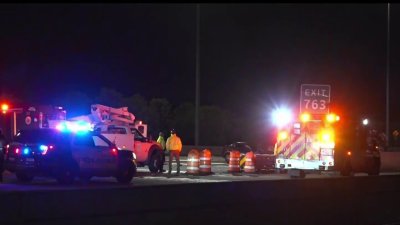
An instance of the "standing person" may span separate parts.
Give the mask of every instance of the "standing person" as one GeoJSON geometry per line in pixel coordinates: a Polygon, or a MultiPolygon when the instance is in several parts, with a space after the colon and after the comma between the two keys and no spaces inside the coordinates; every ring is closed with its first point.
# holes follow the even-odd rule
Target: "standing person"
{"type": "Polygon", "coordinates": [[[165,164],[166,145],[163,132],[159,132],[159,136],[157,140],[157,142],[160,146],[163,151],[162,159],[160,165],[160,167],[159,172],[161,173],[166,171],[163,168],[164,162],[165,164]]]}
{"type": "Polygon", "coordinates": [[[3,173],[4,167],[5,151],[7,142],[5,137],[0,128],[0,182],[3,182],[3,173]]]}
{"type": "Polygon", "coordinates": [[[176,134],[176,132],[173,128],[171,131],[171,136],[167,139],[166,146],[167,151],[169,151],[169,169],[168,173],[170,176],[172,169],[172,163],[173,157],[175,157],[177,165],[177,175],[179,175],[180,171],[180,153],[182,149],[182,145],[181,140],[176,134]]]}

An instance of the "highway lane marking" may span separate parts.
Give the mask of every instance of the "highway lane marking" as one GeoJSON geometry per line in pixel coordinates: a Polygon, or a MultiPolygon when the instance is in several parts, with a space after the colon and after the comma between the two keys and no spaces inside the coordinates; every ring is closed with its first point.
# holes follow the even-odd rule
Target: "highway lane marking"
{"type": "Polygon", "coordinates": [[[174,181],[186,182],[195,183],[208,183],[225,182],[230,182],[230,180],[216,180],[200,179],[196,177],[192,178],[183,177],[175,176],[174,177],[174,173],[171,177],[155,177],[147,176],[142,178],[144,179],[153,180],[157,180],[174,181]]]}

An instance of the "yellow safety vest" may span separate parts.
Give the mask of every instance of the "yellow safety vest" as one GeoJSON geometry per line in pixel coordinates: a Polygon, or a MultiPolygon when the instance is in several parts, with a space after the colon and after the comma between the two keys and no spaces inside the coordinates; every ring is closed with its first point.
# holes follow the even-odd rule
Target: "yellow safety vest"
{"type": "Polygon", "coordinates": [[[177,134],[171,134],[171,136],[167,139],[166,146],[166,147],[168,151],[172,150],[176,150],[180,152],[182,150],[182,146],[181,139],[177,136],[175,135],[177,134]]]}

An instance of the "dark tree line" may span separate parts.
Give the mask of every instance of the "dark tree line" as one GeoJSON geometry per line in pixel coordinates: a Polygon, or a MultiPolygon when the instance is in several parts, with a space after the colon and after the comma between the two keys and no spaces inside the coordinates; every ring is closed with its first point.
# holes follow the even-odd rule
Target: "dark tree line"
{"type": "MultiPolygon", "coordinates": [[[[157,98],[147,99],[139,94],[135,94],[131,96],[125,96],[112,88],[102,88],[96,97],[91,97],[82,91],[72,91],[64,94],[58,97],[54,95],[54,100],[48,104],[63,106],[67,111],[67,118],[83,115],[90,114],[90,104],[101,104],[117,108],[127,106],[129,111],[135,115],[136,119],[148,124],[148,133],[154,139],[158,138],[158,134],[161,130],[168,136],[170,129],[175,128],[186,146],[194,144],[195,116],[195,107],[193,103],[189,102],[185,102],[178,105],[174,105],[164,98],[157,98]]],[[[204,145],[219,146],[229,144],[236,141],[244,141],[254,146],[259,146],[260,143],[265,143],[266,137],[262,135],[257,135],[255,128],[262,122],[247,119],[216,106],[208,105],[201,105],[199,115],[199,126],[200,145],[204,145]]],[[[18,99],[7,96],[11,101],[18,102],[18,99]]]]}
{"type": "MultiPolygon", "coordinates": [[[[83,92],[77,91],[67,93],[56,101],[60,104],[64,105],[67,110],[67,116],[72,117],[90,113],[90,105],[95,103],[115,107],[120,107],[127,106],[130,112],[134,114],[137,120],[141,120],[148,125],[148,133],[155,139],[161,130],[168,135],[171,128],[175,128],[184,142],[189,145],[194,143],[195,107],[193,103],[187,102],[174,106],[166,98],[159,98],[147,99],[138,94],[126,97],[114,89],[102,88],[98,96],[94,98],[91,98],[83,92]]],[[[200,108],[199,128],[200,136],[199,144],[204,145],[225,145],[235,141],[245,141],[251,143],[256,144],[255,136],[249,132],[244,119],[232,113],[217,106],[203,105],[200,108]]]]}

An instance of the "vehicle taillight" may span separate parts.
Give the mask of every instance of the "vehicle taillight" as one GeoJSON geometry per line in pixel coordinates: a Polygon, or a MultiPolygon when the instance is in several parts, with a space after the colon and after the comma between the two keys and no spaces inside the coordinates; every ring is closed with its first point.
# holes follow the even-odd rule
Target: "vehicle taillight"
{"type": "Polygon", "coordinates": [[[17,148],[15,150],[15,154],[19,154],[20,150],[21,149],[17,148]]]}
{"type": "Polygon", "coordinates": [[[111,150],[112,154],[117,155],[117,149],[116,148],[112,148],[111,150]]]}

